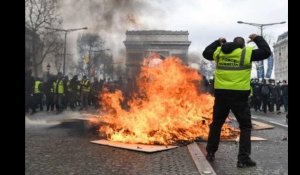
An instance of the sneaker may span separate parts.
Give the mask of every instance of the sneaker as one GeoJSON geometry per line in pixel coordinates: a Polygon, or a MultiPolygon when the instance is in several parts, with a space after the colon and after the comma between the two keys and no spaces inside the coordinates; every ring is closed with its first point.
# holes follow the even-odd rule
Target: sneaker
{"type": "Polygon", "coordinates": [[[240,168],[251,167],[256,166],[256,162],[249,158],[244,161],[238,161],[237,163],[237,167],[240,168]]]}
{"type": "Polygon", "coordinates": [[[211,162],[215,160],[215,156],[214,153],[207,153],[206,158],[207,160],[211,162]]]}

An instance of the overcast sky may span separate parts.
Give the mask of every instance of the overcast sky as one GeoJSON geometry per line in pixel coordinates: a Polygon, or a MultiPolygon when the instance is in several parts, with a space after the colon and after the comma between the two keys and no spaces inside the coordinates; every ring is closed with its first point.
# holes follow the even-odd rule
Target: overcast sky
{"type": "MultiPolygon", "coordinates": [[[[260,34],[260,31],[258,27],[242,24],[238,24],[237,21],[240,21],[265,24],[263,23],[269,23],[285,21],[288,22],[288,0],[209,0],[161,0],[159,1],[166,10],[166,17],[162,20],[166,23],[164,27],[171,30],[188,30],[190,34],[189,38],[192,42],[189,50],[203,50],[206,46],[219,37],[225,37],[229,40],[231,40],[236,36],[248,37],[252,33],[256,33],[260,34]]],[[[288,30],[287,23],[267,27],[263,30],[267,40],[271,40],[271,42],[276,42],[278,35],[279,35],[288,30]]]]}
{"type": "MultiPolygon", "coordinates": [[[[189,39],[192,43],[189,49],[190,52],[197,52],[201,53],[205,47],[213,41],[220,37],[225,37],[229,42],[236,36],[241,36],[246,38],[253,33],[261,34],[258,27],[242,24],[238,24],[237,21],[241,21],[264,24],[265,23],[274,23],[283,21],[287,22],[286,24],[280,24],[266,27],[263,31],[266,39],[270,44],[272,49],[273,42],[276,42],[278,35],[288,31],[288,1],[286,0],[150,0],[61,0],[61,11],[64,21],[63,28],[73,28],[86,26],[89,28],[87,32],[96,32],[103,36],[107,41],[107,46],[111,48],[115,57],[123,57],[125,52],[117,52],[125,49],[123,42],[125,39],[125,34],[126,30],[184,30],[189,32],[189,39]],[[132,24],[124,19],[129,15],[134,15],[136,24],[132,24]],[[109,21],[104,23],[105,19],[109,21]]],[[[76,55],[76,41],[77,37],[81,32],[75,32],[68,35],[68,42],[71,52],[76,55]]]]}

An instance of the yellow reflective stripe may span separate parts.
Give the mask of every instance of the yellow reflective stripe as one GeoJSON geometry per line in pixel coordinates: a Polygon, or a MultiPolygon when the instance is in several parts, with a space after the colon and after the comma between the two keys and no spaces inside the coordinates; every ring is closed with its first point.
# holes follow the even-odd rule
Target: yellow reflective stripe
{"type": "Polygon", "coordinates": [[[240,67],[244,65],[245,56],[246,52],[246,48],[243,48],[241,55],[240,66],[240,67]]]}
{"type": "Polygon", "coordinates": [[[245,66],[233,67],[222,66],[218,66],[216,67],[220,70],[242,70],[251,69],[252,67],[252,65],[247,65],[249,66],[245,66]]]}

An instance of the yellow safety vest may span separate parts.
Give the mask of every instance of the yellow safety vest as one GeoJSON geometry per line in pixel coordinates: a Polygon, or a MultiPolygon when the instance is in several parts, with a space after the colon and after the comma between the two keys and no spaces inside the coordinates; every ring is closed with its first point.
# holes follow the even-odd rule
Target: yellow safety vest
{"type": "Polygon", "coordinates": [[[54,93],[63,94],[64,93],[64,89],[63,82],[62,80],[57,80],[53,82],[53,85],[54,93]],[[58,86],[57,84],[58,82],[58,86]]]}
{"type": "Polygon", "coordinates": [[[36,80],[35,83],[34,90],[34,94],[42,93],[41,92],[39,88],[40,84],[42,84],[42,82],[38,80],[36,80]]]}
{"type": "Polygon", "coordinates": [[[83,85],[82,90],[85,92],[90,92],[90,85],[88,85],[89,80],[84,80],[86,81],[82,80],[82,87],[83,85]]]}
{"type": "Polygon", "coordinates": [[[253,48],[251,47],[245,47],[244,49],[238,48],[228,54],[226,54],[221,51],[221,47],[218,47],[214,53],[213,56],[214,61],[215,59],[216,65],[215,75],[214,88],[216,89],[239,90],[250,90],[250,80],[252,63],[251,62],[251,57],[253,48]]]}

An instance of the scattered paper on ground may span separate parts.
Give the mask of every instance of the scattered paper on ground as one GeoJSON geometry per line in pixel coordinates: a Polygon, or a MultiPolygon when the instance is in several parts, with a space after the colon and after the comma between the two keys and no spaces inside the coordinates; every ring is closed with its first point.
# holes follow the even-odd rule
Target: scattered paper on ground
{"type": "Polygon", "coordinates": [[[252,129],[256,130],[267,129],[271,129],[275,127],[276,126],[270,125],[265,123],[252,120],[252,126],[253,128],[252,129]]]}

